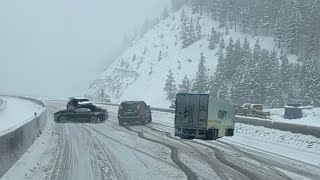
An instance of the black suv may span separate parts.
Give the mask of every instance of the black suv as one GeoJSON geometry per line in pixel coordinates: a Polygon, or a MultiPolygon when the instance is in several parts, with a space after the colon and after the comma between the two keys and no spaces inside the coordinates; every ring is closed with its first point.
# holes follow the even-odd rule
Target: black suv
{"type": "Polygon", "coordinates": [[[96,106],[91,103],[87,103],[87,104],[78,105],[75,109],[68,109],[59,111],[54,114],[54,121],[61,123],[64,123],[72,121],[82,122],[86,122],[97,123],[102,122],[107,119],[108,119],[108,111],[99,107],[96,106]]]}
{"type": "Polygon", "coordinates": [[[119,125],[122,126],[123,126],[125,122],[137,122],[137,121],[144,125],[148,123],[152,122],[152,117],[150,107],[143,101],[125,101],[121,103],[119,107],[118,114],[119,125]]]}

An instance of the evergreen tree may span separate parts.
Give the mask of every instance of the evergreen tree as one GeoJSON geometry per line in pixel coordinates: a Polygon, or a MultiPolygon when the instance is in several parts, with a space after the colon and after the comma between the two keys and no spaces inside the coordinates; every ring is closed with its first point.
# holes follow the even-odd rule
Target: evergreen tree
{"type": "Polygon", "coordinates": [[[125,63],[124,59],[121,59],[120,67],[122,68],[125,67],[125,63]]]}
{"type": "Polygon", "coordinates": [[[188,45],[189,41],[188,43],[189,39],[188,34],[188,21],[185,15],[184,11],[183,9],[181,16],[181,23],[180,38],[181,40],[182,48],[184,48],[188,47],[189,43],[188,45]]]}
{"type": "Polygon", "coordinates": [[[301,20],[298,8],[295,5],[295,3],[291,3],[291,6],[286,21],[287,26],[285,32],[285,39],[286,45],[291,51],[291,53],[294,53],[294,48],[299,46],[298,45],[299,40],[300,36],[299,34],[300,32],[300,23],[301,25],[300,18],[301,20]]]}
{"type": "Polygon", "coordinates": [[[189,21],[188,26],[189,27],[187,33],[187,39],[188,37],[187,42],[188,46],[192,45],[196,40],[196,35],[194,25],[193,18],[191,17],[189,21]]]}
{"type": "Polygon", "coordinates": [[[318,94],[317,89],[318,91],[317,87],[319,83],[319,59],[314,55],[304,55],[303,58],[301,74],[302,75],[301,80],[302,80],[300,85],[301,87],[300,96],[301,100],[306,104],[304,105],[308,105],[312,104],[315,99],[318,99],[317,94],[318,94]]]}
{"type": "Polygon", "coordinates": [[[164,89],[163,90],[165,91],[166,97],[167,100],[172,101],[175,97],[177,90],[175,82],[172,71],[171,70],[170,68],[169,73],[167,76],[167,78],[164,89]]]}
{"type": "Polygon", "coordinates": [[[286,53],[285,54],[282,48],[280,55],[281,66],[280,69],[281,74],[282,90],[282,95],[285,100],[286,101],[287,101],[290,91],[292,91],[290,84],[291,82],[290,73],[289,68],[290,68],[288,59],[286,53]]]}
{"type": "Polygon", "coordinates": [[[227,80],[231,80],[234,73],[234,69],[236,69],[236,67],[231,66],[233,65],[234,57],[234,42],[232,38],[230,38],[229,41],[229,43],[227,47],[226,48],[226,58],[225,60],[227,69],[226,72],[226,78],[227,80]]]}
{"type": "Polygon", "coordinates": [[[132,58],[132,61],[135,61],[137,57],[136,58],[136,54],[134,54],[132,58]]]}
{"type": "Polygon", "coordinates": [[[185,75],[183,80],[182,81],[182,82],[179,86],[179,93],[190,93],[191,91],[191,83],[187,76],[185,75]]]}
{"type": "Polygon", "coordinates": [[[161,50],[159,51],[158,62],[162,60],[163,56],[162,58],[162,51],[161,50]]]}
{"type": "Polygon", "coordinates": [[[219,1],[218,13],[218,17],[219,23],[220,21],[219,27],[226,27],[227,23],[227,17],[228,9],[228,5],[227,1],[219,1]]]}
{"type": "Polygon", "coordinates": [[[169,16],[169,11],[167,7],[165,7],[162,13],[162,19],[167,19],[169,16]]]}
{"type": "Polygon", "coordinates": [[[208,48],[211,50],[215,49],[216,44],[215,43],[214,41],[216,37],[216,32],[213,26],[211,32],[211,33],[209,37],[209,44],[208,48]]]}
{"type": "Polygon", "coordinates": [[[192,86],[191,92],[196,93],[205,93],[207,90],[207,86],[208,78],[206,72],[207,74],[207,69],[205,65],[205,57],[203,53],[201,53],[200,56],[200,60],[198,65],[198,69],[194,82],[192,86]]]}
{"type": "Polygon", "coordinates": [[[269,76],[266,89],[267,99],[266,103],[271,105],[271,107],[276,108],[284,107],[283,106],[284,104],[283,99],[281,96],[281,75],[280,70],[279,59],[277,58],[277,54],[275,50],[274,50],[270,53],[270,57],[269,59],[270,63],[268,67],[267,65],[267,71],[269,71],[269,74],[265,74],[265,76],[269,76]]]}
{"type": "Polygon", "coordinates": [[[219,46],[220,49],[224,49],[225,48],[225,44],[223,36],[220,41],[219,46]]]}
{"type": "Polygon", "coordinates": [[[200,22],[200,18],[197,19],[196,30],[196,38],[194,39],[199,40],[200,40],[202,35],[202,31],[201,28],[202,30],[200,22]]]}
{"type": "Polygon", "coordinates": [[[227,102],[230,102],[230,100],[227,85],[226,87],[226,83],[223,79],[219,88],[218,94],[218,98],[227,102]]]}
{"type": "MultiPolygon", "coordinates": [[[[243,57],[242,50],[240,40],[239,38],[234,45],[233,56],[231,64],[231,68],[236,69],[242,64],[242,55],[243,57]]],[[[234,73],[233,71],[232,75],[232,77],[234,73]]]]}
{"type": "Polygon", "coordinates": [[[250,17],[248,8],[243,8],[242,10],[241,8],[240,15],[240,24],[241,32],[243,33],[247,33],[249,28],[250,22],[250,17]]]}
{"type": "Polygon", "coordinates": [[[226,77],[226,65],[223,51],[221,48],[218,53],[218,63],[213,77],[211,77],[209,85],[209,93],[213,96],[218,96],[219,89],[222,85],[222,81],[225,81],[226,77]]]}

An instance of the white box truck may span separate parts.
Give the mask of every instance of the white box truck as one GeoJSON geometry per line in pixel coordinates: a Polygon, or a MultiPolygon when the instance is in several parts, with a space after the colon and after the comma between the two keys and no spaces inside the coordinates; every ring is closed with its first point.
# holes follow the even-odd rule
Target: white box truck
{"type": "Polygon", "coordinates": [[[189,139],[198,138],[210,140],[213,140],[223,136],[233,136],[234,132],[235,118],[235,108],[234,106],[219,99],[215,97],[210,96],[207,94],[200,94],[180,93],[176,95],[175,122],[175,135],[184,139],[189,139]]]}

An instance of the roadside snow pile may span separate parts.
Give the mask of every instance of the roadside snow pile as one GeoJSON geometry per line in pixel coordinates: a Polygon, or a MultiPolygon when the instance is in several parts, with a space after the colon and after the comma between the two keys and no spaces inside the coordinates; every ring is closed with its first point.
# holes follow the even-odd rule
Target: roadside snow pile
{"type": "Polygon", "coordinates": [[[235,135],[242,135],[251,136],[257,138],[261,138],[271,143],[278,142],[282,144],[285,144],[304,149],[309,150],[314,150],[320,152],[320,139],[312,136],[293,133],[287,131],[283,131],[256,126],[237,123],[236,122],[235,129],[235,135]]]}
{"type": "Polygon", "coordinates": [[[6,101],[7,102],[6,107],[3,111],[0,112],[0,135],[6,132],[27,122],[27,121],[35,116],[35,113],[40,114],[44,109],[43,107],[37,104],[30,101],[20,99],[16,98],[6,97],[0,97],[2,99],[6,101]]]}
{"type": "Polygon", "coordinates": [[[270,118],[271,116],[272,121],[287,122],[285,123],[300,124],[304,125],[315,126],[320,127],[320,108],[304,109],[302,110],[303,114],[303,118],[299,119],[286,119],[282,116],[284,116],[284,108],[279,108],[275,109],[268,109],[265,111],[270,111],[271,115],[270,118]]]}

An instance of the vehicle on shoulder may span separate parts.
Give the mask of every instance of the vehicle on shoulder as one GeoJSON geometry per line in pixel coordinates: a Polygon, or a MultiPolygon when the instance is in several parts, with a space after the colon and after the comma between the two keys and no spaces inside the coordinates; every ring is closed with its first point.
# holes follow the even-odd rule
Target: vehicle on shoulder
{"type": "Polygon", "coordinates": [[[118,115],[119,125],[123,127],[124,123],[132,123],[139,122],[144,125],[145,125],[152,122],[152,116],[150,108],[144,101],[125,101],[121,103],[118,110],[118,115]]]}
{"type": "Polygon", "coordinates": [[[108,95],[106,95],[105,102],[107,103],[111,103],[111,97],[108,95]]]}
{"type": "Polygon", "coordinates": [[[67,105],[67,109],[75,109],[81,104],[90,103],[89,99],[84,97],[70,97],[68,102],[67,105]]]}
{"type": "Polygon", "coordinates": [[[64,110],[59,111],[54,114],[54,121],[59,123],[74,122],[90,122],[96,124],[108,119],[109,115],[107,110],[100,107],[96,106],[91,103],[81,103],[74,109],[72,108],[64,110]]]}

